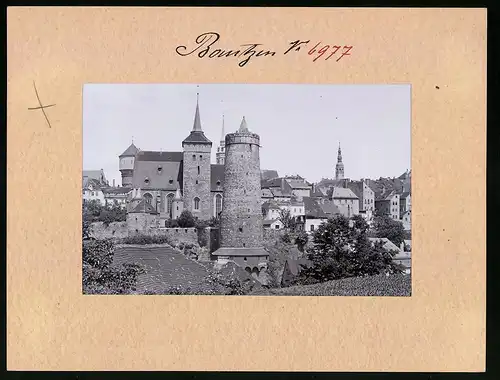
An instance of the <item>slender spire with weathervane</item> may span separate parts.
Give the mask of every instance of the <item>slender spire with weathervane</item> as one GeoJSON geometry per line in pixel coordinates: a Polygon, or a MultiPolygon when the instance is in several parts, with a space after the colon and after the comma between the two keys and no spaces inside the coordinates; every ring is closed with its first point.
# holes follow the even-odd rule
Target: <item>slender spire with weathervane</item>
{"type": "Polygon", "coordinates": [[[249,132],[246,120],[244,115],[240,125],[238,132],[240,133],[244,133],[249,132]]]}
{"type": "Polygon", "coordinates": [[[337,180],[345,178],[344,177],[344,165],[342,161],[342,155],[341,151],[340,142],[339,143],[338,152],[336,168],[336,174],[335,176],[337,180]]]}
{"type": "Polygon", "coordinates": [[[197,99],[195,115],[193,129],[193,131],[202,131],[201,125],[201,121],[199,107],[199,93],[197,93],[197,99]]]}

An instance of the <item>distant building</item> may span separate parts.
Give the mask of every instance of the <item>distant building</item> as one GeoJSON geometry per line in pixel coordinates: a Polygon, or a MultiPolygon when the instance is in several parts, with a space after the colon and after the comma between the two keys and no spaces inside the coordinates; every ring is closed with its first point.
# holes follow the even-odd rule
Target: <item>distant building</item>
{"type": "Polygon", "coordinates": [[[91,201],[97,201],[100,205],[105,206],[105,198],[104,194],[102,190],[102,185],[103,187],[102,181],[92,178],[88,178],[84,181],[84,185],[82,191],[82,198],[84,202],[91,201]]]}
{"type": "Polygon", "coordinates": [[[400,220],[400,206],[399,201],[401,196],[393,190],[385,190],[385,191],[376,195],[375,202],[375,207],[378,213],[388,215],[395,220],[400,220]]]}
{"type": "Polygon", "coordinates": [[[407,211],[402,214],[402,219],[403,226],[406,231],[411,231],[411,210],[409,211],[407,211]]]}
{"type": "Polygon", "coordinates": [[[333,202],[339,209],[343,215],[349,218],[355,215],[359,215],[359,199],[353,191],[348,188],[334,187],[330,189],[329,194],[330,198],[333,202]]]}
{"type": "Polygon", "coordinates": [[[403,214],[409,211],[411,211],[411,196],[410,192],[406,191],[400,195],[400,213],[402,218],[403,216],[403,214]]]}
{"type": "Polygon", "coordinates": [[[130,188],[122,187],[106,187],[102,189],[104,197],[104,201],[105,205],[112,206],[116,203],[123,208],[127,208],[127,202],[129,198],[129,194],[132,190],[130,188]]]}
{"type": "Polygon", "coordinates": [[[82,173],[82,183],[83,187],[86,187],[89,181],[92,180],[94,185],[97,184],[100,186],[109,186],[109,181],[106,179],[103,168],[99,170],[83,170],[82,173]]]}
{"type": "Polygon", "coordinates": [[[279,178],[278,172],[275,170],[261,170],[261,179],[264,180],[269,180],[277,178],[279,178]]]}
{"type": "Polygon", "coordinates": [[[264,219],[263,222],[263,227],[266,228],[275,230],[279,230],[284,228],[284,226],[282,222],[278,219],[264,219]]]}
{"type": "Polygon", "coordinates": [[[342,213],[336,205],[335,205],[333,201],[329,201],[327,200],[323,202],[311,197],[304,197],[303,200],[305,207],[305,217],[304,230],[309,233],[313,233],[319,226],[335,215],[342,213]]]}
{"type": "Polygon", "coordinates": [[[292,196],[294,196],[300,201],[304,197],[311,197],[312,184],[308,183],[305,179],[297,175],[298,176],[289,176],[284,178],[285,182],[288,184],[291,191],[292,196]]]}

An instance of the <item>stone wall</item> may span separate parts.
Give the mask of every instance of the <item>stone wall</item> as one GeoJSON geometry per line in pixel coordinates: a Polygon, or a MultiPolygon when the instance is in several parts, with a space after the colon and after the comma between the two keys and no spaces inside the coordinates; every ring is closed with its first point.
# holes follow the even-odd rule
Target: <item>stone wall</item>
{"type": "Polygon", "coordinates": [[[119,239],[127,237],[128,233],[127,222],[116,222],[110,223],[108,227],[102,222],[96,222],[91,224],[90,231],[90,235],[96,239],[119,239]]]}

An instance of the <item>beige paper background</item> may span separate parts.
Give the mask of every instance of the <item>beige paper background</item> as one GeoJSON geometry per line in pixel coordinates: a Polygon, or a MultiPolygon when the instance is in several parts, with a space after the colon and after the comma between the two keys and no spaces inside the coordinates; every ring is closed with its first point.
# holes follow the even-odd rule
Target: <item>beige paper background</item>
{"type": "Polygon", "coordinates": [[[485,278],[486,10],[477,9],[209,9],[12,7],[8,9],[8,118],[7,364],[10,370],[249,370],[312,371],[483,371],[485,363],[485,278]],[[412,83],[413,265],[413,295],[408,298],[305,297],[83,296],[81,289],[82,86],[87,82],[138,83],[180,82],[187,83],[229,82],[268,83],[412,83]],[[194,42],[195,37],[208,30],[221,33],[221,46],[231,49],[245,43],[264,43],[264,47],[283,52],[290,41],[298,39],[353,45],[352,55],[335,64],[335,60],[313,62],[306,52],[253,59],[242,69],[235,59],[211,60],[177,56],[175,46],[194,42]],[[35,81],[43,104],[57,104],[46,110],[53,127],[49,129],[41,112],[26,109],[38,105],[31,82],[35,81]]]}

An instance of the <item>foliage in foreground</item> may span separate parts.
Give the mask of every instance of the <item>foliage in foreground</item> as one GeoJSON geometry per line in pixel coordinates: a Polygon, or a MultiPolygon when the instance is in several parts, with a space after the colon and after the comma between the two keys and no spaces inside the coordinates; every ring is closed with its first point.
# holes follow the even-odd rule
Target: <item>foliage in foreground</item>
{"type": "Polygon", "coordinates": [[[102,206],[98,200],[92,200],[83,202],[82,207],[82,213],[83,221],[88,224],[94,222],[103,222],[107,226],[113,222],[122,222],[126,221],[126,210],[124,209],[115,201],[113,205],[108,205],[102,206]]]}
{"type": "Polygon", "coordinates": [[[367,238],[368,225],[362,217],[356,216],[350,220],[342,215],[337,215],[318,227],[313,236],[313,247],[308,254],[310,266],[301,270],[296,283],[303,284],[310,284],[349,277],[353,277],[378,274],[383,272],[394,273],[401,273],[400,267],[392,263],[392,253],[387,251],[380,242],[373,245],[367,238]]]}
{"type": "Polygon", "coordinates": [[[299,285],[277,289],[269,289],[256,291],[251,294],[255,295],[268,295],[311,296],[411,296],[411,276],[403,274],[394,274],[390,275],[380,274],[373,276],[354,277],[336,280],[310,285],[299,285]]]}
{"type": "Polygon", "coordinates": [[[139,234],[135,235],[128,236],[122,239],[120,243],[127,244],[141,245],[154,244],[172,244],[171,240],[168,236],[160,235],[150,235],[139,234]]]}
{"type": "Polygon", "coordinates": [[[399,221],[393,219],[385,214],[375,216],[373,225],[373,229],[376,237],[381,238],[387,238],[392,242],[399,247],[402,242],[409,237],[407,232],[404,229],[403,224],[399,221]]]}
{"type": "Polygon", "coordinates": [[[114,246],[112,242],[108,240],[83,240],[83,273],[82,282],[84,294],[129,294],[136,290],[137,277],[144,272],[143,268],[136,264],[126,264],[119,266],[112,266],[114,250],[114,246]]]}

